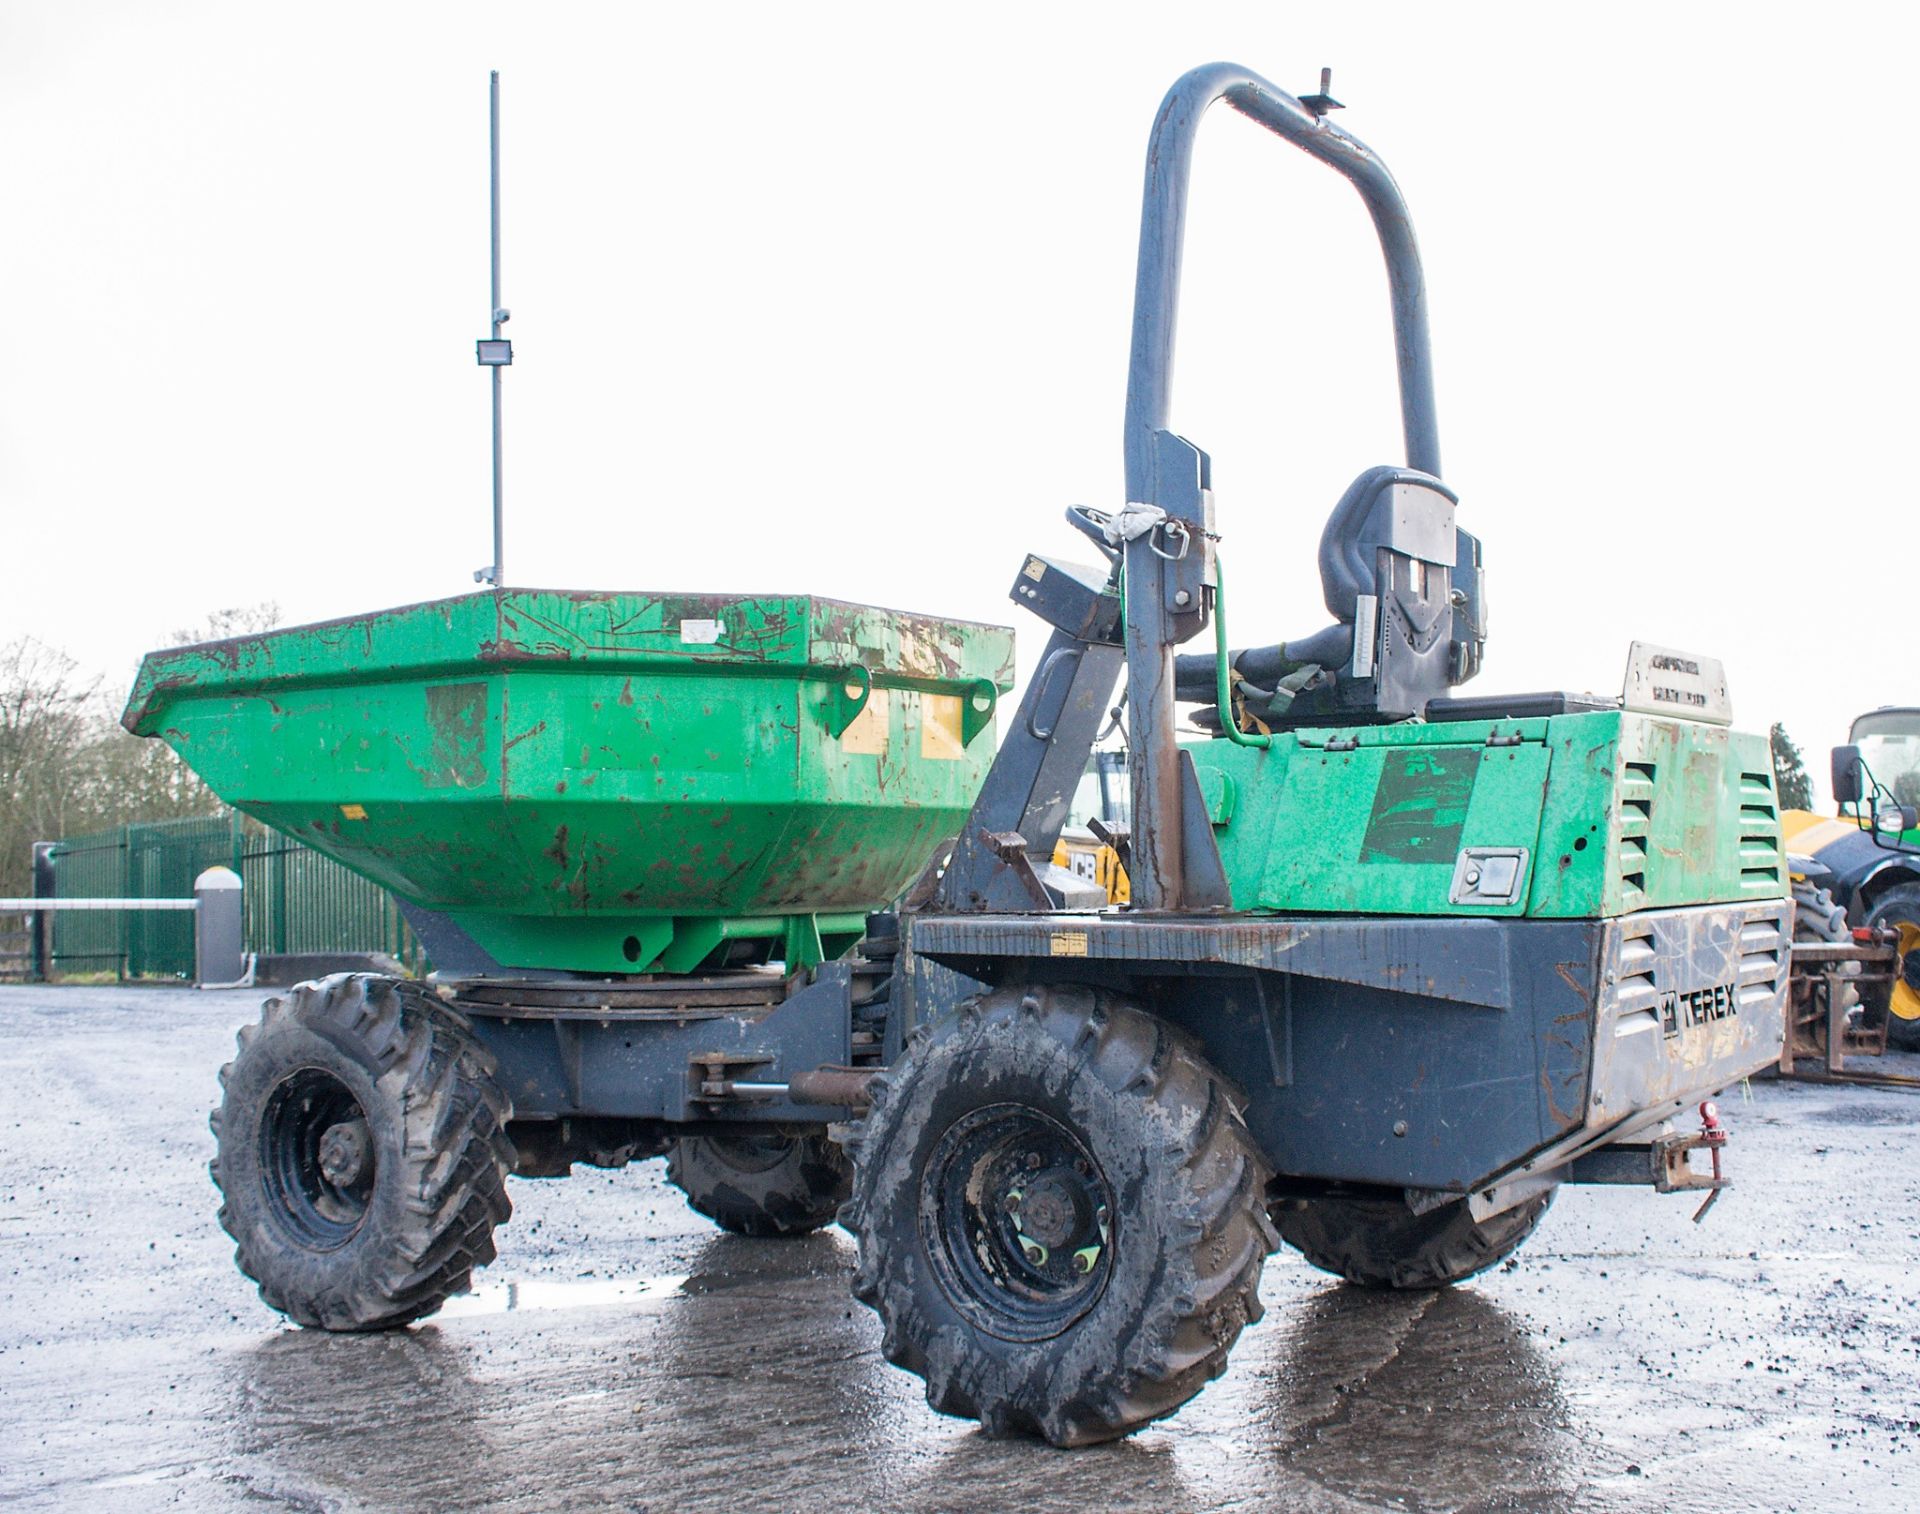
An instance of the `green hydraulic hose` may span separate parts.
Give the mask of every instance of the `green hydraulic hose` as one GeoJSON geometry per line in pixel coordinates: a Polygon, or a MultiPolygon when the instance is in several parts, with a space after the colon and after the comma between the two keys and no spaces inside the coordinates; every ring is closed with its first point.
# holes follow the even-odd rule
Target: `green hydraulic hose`
{"type": "Polygon", "coordinates": [[[1214,615],[1216,638],[1216,684],[1219,719],[1223,733],[1239,746],[1266,748],[1271,746],[1271,735],[1246,733],[1240,730],[1232,710],[1229,674],[1228,642],[1226,620],[1226,594],[1221,556],[1216,549],[1214,557],[1215,595],[1214,615]]]}

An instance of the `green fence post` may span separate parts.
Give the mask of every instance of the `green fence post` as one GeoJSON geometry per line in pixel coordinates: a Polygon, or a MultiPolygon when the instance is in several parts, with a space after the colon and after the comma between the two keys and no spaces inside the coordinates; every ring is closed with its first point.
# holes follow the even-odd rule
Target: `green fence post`
{"type": "Polygon", "coordinates": [[[274,932],[275,952],[282,953],[287,952],[288,882],[288,848],[282,840],[275,848],[274,932]]]}
{"type": "MultiPolygon", "coordinates": [[[[115,923],[116,967],[117,980],[124,982],[131,970],[131,929],[132,919],[124,912],[117,915],[115,923]]],[[[131,826],[116,827],[119,858],[120,892],[123,897],[132,897],[132,861],[131,826]]]]}

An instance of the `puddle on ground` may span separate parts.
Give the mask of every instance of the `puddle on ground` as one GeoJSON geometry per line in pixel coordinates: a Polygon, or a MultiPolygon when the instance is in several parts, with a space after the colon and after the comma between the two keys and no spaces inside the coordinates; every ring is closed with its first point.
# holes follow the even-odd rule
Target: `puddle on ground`
{"type": "Polygon", "coordinates": [[[202,1467],[169,1464],[137,1472],[94,1479],[87,1485],[100,1490],[121,1490],[153,1486],[172,1480],[199,1479],[209,1475],[202,1467]]]}
{"type": "Polygon", "coordinates": [[[1893,1100],[1880,1104],[1851,1100],[1811,1112],[1804,1118],[1822,1123],[1850,1126],[1910,1126],[1920,1121],[1920,1106],[1908,1100],[1893,1100]]]}
{"type": "Polygon", "coordinates": [[[517,1280],[484,1284],[469,1293],[449,1300],[435,1316],[441,1320],[515,1312],[600,1307],[644,1302],[678,1295],[690,1279],[685,1274],[642,1279],[517,1280]]]}

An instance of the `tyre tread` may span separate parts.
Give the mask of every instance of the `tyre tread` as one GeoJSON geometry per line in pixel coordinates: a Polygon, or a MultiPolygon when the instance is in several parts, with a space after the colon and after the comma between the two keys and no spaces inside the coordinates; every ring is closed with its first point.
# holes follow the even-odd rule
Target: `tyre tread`
{"type": "Polygon", "coordinates": [[[682,1190],[692,1208],[732,1233],[761,1238],[791,1237],[808,1234],[836,1221],[850,1203],[851,1167],[846,1152],[823,1133],[793,1136],[791,1150],[769,1169],[748,1172],[726,1162],[724,1148],[708,1137],[681,1137],[669,1154],[667,1181],[682,1190]]]}
{"type": "Polygon", "coordinates": [[[1242,1121],[1232,1091],[1183,1032],[1112,994],[1076,985],[1018,985],[980,996],[937,1023],[892,1071],[890,1092],[874,1104],[858,1132],[855,1190],[845,1210],[861,1242],[853,1295],[881,1315],[886,1360],[924,1377],[928,1403],[939,1412],[978,1419],[987,1435],[1030,1433],[1065,1447],[1113,1439],[1173,1412],[1224,1370],[1229,1352],[1245,1325],[1259,1318],[1258,1283],[1265,1259],[1278,1242],[1265,1211],[1266,1162],[1242,1121]],[[919,1268],[892,1262],[898,1245],[881,1234],[899,1205],[914,1206],[897,1191],[880,1192],[890,1151],[916,1116],[916,1095],[959,1050],[986,1046],[998,1039],[1017,1046],[1033,1065],[1056,1057],[1140,1108],[1140,1123],[1160,1134],[1188,1185],[1181,1213],[1167,1216],[1163,1241],[1190,1283],[1142,1307],[1146,1319],[1103,1368],[1073,1374],[1069,1391],[1050,1371],[1009,1378],[983,1365],[983,1350],[920,1298],[915,1286],[935,1287],[919,1268]]]}
{"type": "Polygon", "coordinates": [[[1418,1217],[1394,1199],[1309,1199],[1278,1211],[1273,1218],[1279,1235],[1315,1266],[1359,1287],[1404,1290],[1434,1289],[1465,1280],[1503,1261],[1531,1235],[1554,1197],[1552,1189],[1477,1223],[1462,1199],[1418,1217]]]}
{"type": "Polygon", "coordinates": [[[471,1284],[472,1272],[495,1256],[492,1231],[512,1215],[504,1181],[515,1160],[505,1129],[512,1106],[492,1078],[493,1061],[471,1037],[467,1023],[418,985],[364,974],[341,974],[304,984],[264,1002],[261,1021],[240,1029],[235,1060],[221,1069],[222,1102],[210,1119],[217,1150],[209,1169],[220,1195],[219,1222],[236,1244],[236,1264],[258,1286],[265,1303],[303,1325],[337,1331],[370,1331],[402,1326],[431,1313],[471,1284]],[[232,1123],[226,1097],[241,1059],[271,1053],[269,1029],[288,1019],[328,1041],[361,1065],[378,1088],[392,1092],[402,1125],[403,1194],[372,1265],[331,1277],[324,1266],[288,1266],[285,1251],[267,1244],[255,1206],[267,1202],[263,1194],[228,1194],[219,1149],[232,1123]]]}

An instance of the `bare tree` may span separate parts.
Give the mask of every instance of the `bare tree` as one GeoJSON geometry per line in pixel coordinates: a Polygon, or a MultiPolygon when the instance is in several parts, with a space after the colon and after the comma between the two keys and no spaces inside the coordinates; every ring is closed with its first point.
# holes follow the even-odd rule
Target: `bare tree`
{"type": "MultiPolygon", "coordinates": [[[[31,843],[103,830],[129,822],[217,814],[221,803],[163,741],[134,738],[119,725],[120,703],[105,692],[99,679],[85,678],[70,657],[33,639],[25,638],[0,647],[0,897],[30,892],[31,843]]],[[[175,630],[170,642],[179,645],[257,634],[278,624],[279,607],[270,602],[215,611],[199,625],[175,630]]]]}
{"type": "MultiPolygon", "coordinates": [[[[118,723],[118,708],[103,711],[107,718],[97,724],[97,737],[86,753],[87,776],[101,828],[130,821],[184,818],[216,814],[221,802],[164,741],[131,737],[118,723]]],[[[277,603],[271,601],[216,610],[196,625],[176,629],[168,640],[176,647],[263,633],[277,625],[281,616],[277,603]]]]}
{"type": "Polygon", "coordinates": [[[211,612],[204,620],[192,626],[176,629],[170,640],[172,645],[182,646],[260,634],[279,626],[282,611],[276,601],[264,601],[256,604],[232,607],[211,612]]]}
{"type": "Polygon", "coordinates": [[[26,893],[30,875],[32,842],[59,836],[79,819],[85,782],[80,755],[96,732],[99,683],[83,679],[71,658],[33,638],[22,638],[0,648],[0,896],[26,893]]]}

